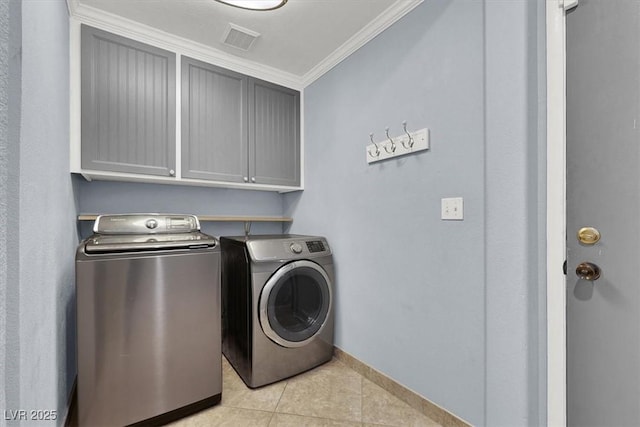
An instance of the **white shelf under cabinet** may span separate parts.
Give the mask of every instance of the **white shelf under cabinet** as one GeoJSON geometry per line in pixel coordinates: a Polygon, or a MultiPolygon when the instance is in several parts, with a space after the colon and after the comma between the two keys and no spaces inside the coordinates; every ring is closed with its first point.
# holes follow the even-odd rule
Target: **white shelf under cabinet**
{"type": "Polygon", "coordinates": [[[80,169],[76,169],[71,171],[81,175],[88,181],[107,181],[130,182],[181,185],[207,187],[227,188],[247,190],[252,190],[271,191],[285,193],[304,190],[302,186],[286,186],[248,183],[240,183],[213,181],[195,179],[178,177],[143,175],[139,174],[100,171],[80,169]]]}

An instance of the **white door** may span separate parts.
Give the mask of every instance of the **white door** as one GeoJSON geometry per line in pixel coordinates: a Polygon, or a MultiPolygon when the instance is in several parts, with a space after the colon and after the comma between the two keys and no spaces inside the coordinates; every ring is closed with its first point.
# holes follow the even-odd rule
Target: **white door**
{"type": "Polygon", "coordinates": [[[636,0],[580,0],[578,7],[567,13],[567,287],[567,421],[570,426],[640,426],[640,229],[640,121],[638,116],[640,75],[640,34],[639,19],[640,3],[636,0]]]}

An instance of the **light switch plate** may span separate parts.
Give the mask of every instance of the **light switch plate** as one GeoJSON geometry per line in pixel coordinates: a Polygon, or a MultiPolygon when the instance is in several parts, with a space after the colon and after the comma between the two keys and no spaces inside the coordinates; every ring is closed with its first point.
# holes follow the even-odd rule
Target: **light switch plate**
{"type": "Polygon", "coordinates": [[[441,198],[441,220],[463,220],[464,218],[463,197],[457,197],[455,198],[441,198]]]}

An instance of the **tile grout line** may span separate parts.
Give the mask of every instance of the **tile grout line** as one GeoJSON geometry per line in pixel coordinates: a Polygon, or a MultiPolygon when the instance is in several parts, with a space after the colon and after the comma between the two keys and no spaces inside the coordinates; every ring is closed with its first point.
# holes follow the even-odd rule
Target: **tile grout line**
{"type": "Polygon", "coordinates": [[[350,417],[337,417],[307,414],[293,411],[281,411],[277,410],[289,385],[290,380],[296,378],[303,377],[314,371],[319,371],[323,369],[325,364],[320,365],[310,370],[295,376],[285,382],[285,386],[276,406],[277,414],[289,415],[291,416],[305,418],[310,418],[326,422],[328,421],[334,423],[352,423],[360,425],[362,424],[362,384],[363,376],[351,369],[341,361],[334,357],[333,356],[329,363],[334,363],[343,367],[356,375],[358,379],[359,392],[358,396],[360,400],[361,411],[357,421],[350,417]]]}
{"type": "Polygon", "coordinates": [[[289,380],[288,379],[285,383],[284,387],[280,396],[277,402],[273,411],[274,415],[276,413],[279,405],[289,384],[289,380]]]}
{"type": "Polygon", "coordinates": [[[271,412],[271,416],[267,425],[267,427],[270,427],[274,418],[275,414],[275,412],[271,412]]]}

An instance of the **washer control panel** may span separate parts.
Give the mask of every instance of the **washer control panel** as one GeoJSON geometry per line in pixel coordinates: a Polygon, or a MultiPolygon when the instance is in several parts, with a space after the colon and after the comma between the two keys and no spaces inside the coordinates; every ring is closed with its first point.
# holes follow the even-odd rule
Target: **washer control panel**
{"type": "Polygon", "coordinates": [[[308,241],[307,240],[306,245],[310,253],[323,252],[326,250],[323,241],[319,240],[315,240],[313,241],[308,241]]]}
{"type": "Polygon", "coordinates": [[[266,236],[232,237],[241,241],[244,240],[249,250],[250,256],[253,261],[289,260],[321,257],[331,255],[331,249],[325,238],[313,236],[289,235],[283,235],[279,236],[272,235],[266,236]]]}
{"type": "Polygon", "coordinates": [[[303,249],[303,247],[300,243],[296,242],[292,242],[289,247],[292,253],[293,252],[294,254],[298,254],[302,253],[303,249]]]}
{"type": "Polygon", "coordinates": [[[309,241],[298,241],[290,242],[289,246],[289,250],[294,254],[298,255],[299,254],[306,253],[313,254],[327,251],[325,243],[321,240],[311,240],[309,241]]]}
{"type": "Polygon", "coordinates": [[[314,238],[313,240],[308,240],[304,239],[296,240],[290,241],[292,240],[285,241],[285,247],[287,252],[294,255],[320,255],[328,251],[328,246],[325,240],[321,239],[314,238]]]}
{"type": "Polygon", "coordinates": [[[165,214],[113,214],[111,215],[101,215],[95,220],[93,231],[98,234],[151,234],[174,233],[187,233],[201,230],[197,216],[191,215],[165,214]]]}

